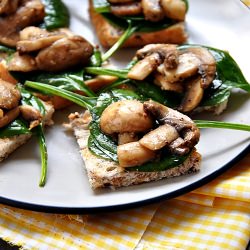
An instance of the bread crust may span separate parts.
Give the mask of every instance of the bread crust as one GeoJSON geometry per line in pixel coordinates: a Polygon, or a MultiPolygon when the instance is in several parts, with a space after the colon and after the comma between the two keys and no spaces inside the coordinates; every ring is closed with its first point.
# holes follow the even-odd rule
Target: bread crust
{"type": "MultiPolygon", "coordinates": [[[[0,162],[7,158],[8,156],[18,148],[24,144],[30,139],[32,135],[30,134],[21,134],[23,135],[19,135],[8,138],[0,138],[0,162]]],[[[44,106],[45,106],[46,114],[44,117],[43,121],[45,125],[53,125],[52,116],[54,112],[54,107],[49,103],[47,103],[43,102],[44,106]]]]}
{"type": "Polygon", "coordinates": [[[83,116],[77,113],[72,115],[70,121],[70,126],[73,130],[73,131],[78,143],[82,157],[85,163],[85,166],[90,184],[93,189],[101,188],[109,186],[113,188],[116,188],[124,186],[128,186],[142,183],[147,182],[159,180],[163,178],[168,178],[196,172],[200,169],[201,155],[194,149],[190,155],[185,162],[177,167],[172,168],[164,171],[154,172],[150,172],[126,171],[122,168],[115,162],[103,159],[92,154],[89,150],[87,146],[88,139],[89,135],[89,131],[84,121],[83,116]]]}
{"type": "MultiPolygon", "coordinates": [[[[185,30],[185,26],[184,22],[179,22],[169,27],[158,31],[150,32],[137,32],[130,37],[124,44],[123,47],[139,47],[143,46],[147,44],[156,43],[166,43],[181,44],[187,42],[187,34],[185,30]]],[[[96,12],[93,7],[92,0],[89,0],[89,12],[91,21],[96,31],[96,34],[102,46],[106,48],[110,48],[120,37],[124,31],[124,30],[118,28],[113,26],[100,14],[96,12]]]]}

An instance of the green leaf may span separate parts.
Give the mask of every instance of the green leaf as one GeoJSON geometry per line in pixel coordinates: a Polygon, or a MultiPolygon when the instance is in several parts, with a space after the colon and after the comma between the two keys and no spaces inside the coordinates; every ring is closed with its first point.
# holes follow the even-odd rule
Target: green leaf
{"type": "Polygon", "coordinates": [[[171,154],[167,152],[165,152],[165,153],[160,160],[152,162],[148,162],[140,166],[126,168],[127,171],[150,172],[155,172],[164,171],[178,166],[184,162],[188,157],[190,154],[185,155],[183,156],[179,156],[171,154]]]}
{"type": "Polygon", "coordinates": [[[100,50],[95,48],[93,53],[90,59],[90,65],[88,66],[95,67],[100,67],[102,64],[102,55],[100,51],[100,50]]]}
{"type": "Polygon", "coordinates": [[[19,86],[19,89],[21,93],[22,98],[21,100],[21,104],[24,105],[29,105],[40,111],[40,113],[44,116],[46,111],[44,106],[41,100],[33,95],[32,93],[22,87],[19,86]]]}
{"type": "Polygon", "coordinates": [[[76,69],[78,70],[59,72],[61,73],[54,73],[44,72],[38,73],[31,75],[26,76],[26,80],[43,83],[61,88],[62,89],[70,91],[81,91],[85,93],[85,94],[94,98],[95,94],[89,87],[85,85],[83,78],[83,73],[84,73],[83,69],[76,69]]]}
{"type": "Polygon", "coordinates": [[[128,70],[126,69],[111,69],[99,67],[85,67],[85,69],[84,69],[86,73],[96,75],[107,75],[114,76],[125,79],[127,78],[128,70]]]}
{"type": "Polygon", "coordinates": [[[223,84],[222,85],[216,88],[214,85],[209,88],[209,89],[205,91],[204,96],[200,104],[198,105],[201,106],[210,107],[218,105],[222,103],[228,99],[231,93],[231,90],[232,88],[223,84]]]}
{"type": "Polygon", "coordinates": [[[151,22],[144,19],[145,18],[137,17],[118,17],[110,13],[101,13],[104,18],[112,25],[124,30],[128,29],[128,22],[131,22],[132,27],[136,27],[136,31],[141,32],[152,32],[161,30],[169,27],[175,24],[177,22],[166,17],[163,21],[157,22],[151,22]]]}
{"type": "Polygon", "coordinates": [[[106,0],[93,0],[93,5],[95,9],[96,12],[101,13],[106,13],[110,12],[110,5],[108,1],[106,0]]]}
{"type": "Polygon", "coordinates": [[[181,50],[188,48],[197,47],[203,47],[208,49],[215,59],[216,61],[216,67],[217,75],[214,81],[216,81],[215,84],[217,86],[221,84],[225,85],[226,86],[236,88],[240,88],[250,93],[250,84],[247,82],[238,65],[228,52],[214,48],[205,46],[197,45],[180,45],[178,48],[181,50]]]}
{"type": "Polygon", "coordinates": [[[2,45],[0,45],[0,52],[3,52],[8,54],[12,54],[16,52],[16,50],[12,48],[2,45]]]}
{"type": "Polygon", "coordinates": [[[111,137],[106,135],[101,131],[100,126],[100,118],[104,110],[111,104],[118,101],[124,100],[139,99],[139,96],[133,92],[128,90],[117,89],[106,93],[101,93],[97,101],[96,106],[89,110],[92,116],[92,120],[89,127],[91,136],[89,137],[88,144],[89,150],[94,154],[105,159],[114,161],[118,162],[117,155],[117,145],[111,137]]]}
{"type": "Polygon", "coordinates": [[[31,131],[29,130],[29,126],[24,120],[20,119],[16,119],[9,124],[3,128],[0,129],[0,138],[9,138],[15,136],[17,136],[23,134],[31,134],[31,131]]]}
{"type": "Polygon", "coordinates": [[[47,30],[51,30],[64,27],[69,27],[69,12],[67,8],[64,3],[60,0],[42,0],[43,3],[45,7],[45,17],[44,19],[45,27],[47,30]]]}
{"type": "Polygon", "coordinates": [[[37,90],[43,93],[59,96],[66,99],[71,101],[76,104],[87,109],[89,109],[93,107],[95,105],[96,101],[96,97],[88,97],[84,96],[71,92],[67,90],[62,89],[46,84],[35,82],[30,81],[26,81],[24,85],[29,88],[37,90]]]}
{"type": "Polygon", "coordinates": [[[231,123],[219,121],[214,121],[198,120],[194,120],[194,121],[199,128],[212,128],[229,129],[236,130],[249,131],[250,133],[250,125],[234,123],[231,123]]]}
{"type": "Polygon", "coordinates": [[[47,176],[47,158],[48,160],[47,148],[44,133],[42,125],[41,124],[33,129],[32,130],[33,134],[35,134],[38,140],[40,152],[41,158],[41,174],[39,184],[40,187],[44,187],[46,182],[47,176]]]}

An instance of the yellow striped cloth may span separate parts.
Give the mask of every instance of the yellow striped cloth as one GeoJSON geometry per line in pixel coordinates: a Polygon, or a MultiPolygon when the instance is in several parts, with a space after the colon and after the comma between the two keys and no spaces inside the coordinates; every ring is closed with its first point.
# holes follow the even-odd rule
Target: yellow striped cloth
{"type": "Polygon", "coordinates": [[[161,250],[166,249],[208,249],[225,250],[245,249],[250,237],[250,154],[231,169],[210,183],[190,193],[168,201],[127,211],[115,212],[109,214],[68,216],[41,213],[12,208],[5,206],[0,206],[0,237],[9,242],[20,246],[24,249],[109,249],[123,249],[127,250],[138,249],[144,250],[149,249],[161,250]]]}

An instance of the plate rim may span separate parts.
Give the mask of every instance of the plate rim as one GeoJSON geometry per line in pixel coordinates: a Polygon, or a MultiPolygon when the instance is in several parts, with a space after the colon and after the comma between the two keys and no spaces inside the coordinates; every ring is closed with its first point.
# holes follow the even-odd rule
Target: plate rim
{"type": "Polygon", "coordinates": [[[250,151],[250,142],[238,155],[233,158],[228,162],[215,171],[199,180],[181,188],[173,191],[169,193],[157,196],[150,198],[144,200],[108,206],[92,207],[70,207],[54,206],[37,204],[25,202],[7,198],[0,196],[0,204],[7,205],[13,207],[32,211],[49,213],[66,214],[94,214],[103,213],[126,210],[140,207],[156,203],[161,201],[175,198],[179,196],[190,192],[208,183],[228,170],[245,157],[250,151]]]}

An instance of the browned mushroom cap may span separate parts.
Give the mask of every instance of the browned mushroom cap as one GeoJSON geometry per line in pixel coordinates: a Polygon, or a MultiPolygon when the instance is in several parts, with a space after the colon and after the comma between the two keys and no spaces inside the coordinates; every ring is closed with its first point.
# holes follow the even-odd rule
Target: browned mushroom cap
{"type": "Polygon", "coordinates": [[[128,74],[128,78],[138,80],[142,80],[146,78],[149,75],[160,65],[162,61],[158,53],[154,53],[152,54],[147,56],[134,65],[128,74]]]}
{"type": "Polygon", "coordinates": [[[164,19],[165,14],[160,4],[160,0],[142,0],[141,2],[144,15],[146,20],[152,21],[153,22],[157,22],[163,19],[164,19]]]}
{"type": "Polygon", "coordinates": [[[0,80],[0,108],[7,109],[9,110],[14,108],[17,107],[21,98],[21,96],[20,92],[16,87],[16,86],[8,82],[4,81],[1,78],[0,80]]]}
{"type": "Polygon", "coordinates": [[[153,130],[148,133],[142,137],[139,141],[140,144],[145,147],[153,151],[161,149],[166,146],[168,145],[179,137],[179,135],[177,131],[173,126],[166,124],[164,124],[153,130]]]}
{"type": "Polygon", "coordinates": [[[43,29],[41,29],[37,27],[32,26],[24,29],[20,32],[20,41],[17,42],[17,50],[20,54],[22,53],[26,53],[39,50],[47,47],[54,43],[56,41],[64,37],[66,37],[66,34],[61,32],[49,32],[43,29]]]}
{"type": "Polygon", "coordinates": [[[139,2],[131,2],[127,3],[122,3],[118,5],[111,5],[111,10],[112,14],[119,16],[132,16],[139,15],[142,11],[141,3],[139,2]]]}
{"type": "Polygon", "coordinates": [[[146,162],[150,161],[156,157],[156,153],[143,146],[137,141],[138,142],[131,142],[126,144],[120,145],[117,148],[117,153],[119,164],[119,166],[124,167],[128,167],[139,166],[146,162]]]}
{"type": "Polygon", "coordinates": [[[0,128],[1,128],[8,125],[11,122],[17,118],[20,112],[19,107],[18,105],[17,107],[14,107],[16,108],[9,110],[11,111],[6,112],[2,118],[0,118],[0,128]]]}
{"type": "Polygon", "coordinates": [[[178,132],[180,137],[179,137],[170,144],[169,147],[172,152],[182,155],[187,153],[197,144],[199,140],[200,134],[199,130],[193,121],[187,116],[180,113],[161,104],[157,103],[153,101],[143,102],[145,112],[154,117],[161,124],[166,124],[170,125],[175,128],[178,132]]]}
{"type": "Polygon", "coordinates": [[[190,112],[196,108],[198,106],[202,99],[203,98],[204,90],[202,87],[202,81],[201,77],[198,77],[197,79],[190,81],[186,85],[186,92],[184,97],[179,107],[178,108],[180,111],[185,113],[190,112]]]}
{"type": "Polygon", "coordinates": [[[15,12],[16,12],[18,6],[19,0],[1,0],[0,3],[0,15],[4,14],[6,15],[11,14],[15,12]]]}
{"type": "Polygon", "coordinates": [[[17,51],[11,58],[11,59],[8,63],[7,67],[9,71],[13,71],[28,72],[33,71],[38,69],[36,63],[35,59],[30,55],[28,54],[20,55],[17,51]]]}
{"type": "Polygon", "coordinates": [[[93,52],[93,46],[83,38],[79,36],[74,36],[70,37],[63,38],[55,42],[49,47],[44,49],[39,52],[35,59],[38,67],[40,70],[49,71],[59,71],[67,69],[79,64],[84,65],[88,63],[91,56],[93,52]]]}
{"type": "Polygon", "coordinates": [[[186,5],[184,1],[182,0],[161,0],[160,2],[162,7],[164,10],[166,16],[168,17],[179,21],[183,21],[185,19],[186,9],[186,5]]]}
{"type": "Polygon", "coordinates": [[[161,44],[150,44],[152,45],[147,45],[145,46],[141,49],[137,51],[136,55],[137,57],[140,61],[134,65],[128,74],[128,77],[132,79],[141,80],[145,79],[148,75],[154,71],[160,65],[164,62],[164,65],[169,68],[173,68],[177,65],[178,57],[178,53],[175,45],[161,44]]]}
{"type": "Polygon", "coordinates": [[[44,7],[40,0],[32,0],[28,1],[23,1],[23,4],[17,9],[16,13],[10,15],[4,18],[0,18],[0,42],[8,46],[15,47],[17,42],[18,40],[19,42],[19,31],[28,26],[36,24],[42,22],[45,15],[44,11],[44,7]]]}
{"type": "Polygon", "coordinates": [[[143,108],[143,104],[136,100],[126,100],[122,101],[116,102],[108,106],[103,112],[100,119],[100,127],[103,132],[110,135],[115,133],[136,132],[145,132],[152,128],[153,124],[151,119],[146,113],[143,108]]]}
{"type": "Polygon", "coordinates": [[[199,65],[198,66],[198,72],[201,76],[201,87],[205,89],[206,88],[211,84],[214,79],[216,71],[216,63],[215,59],[212,54],[208,51],[208,49],[201,47],[195,47],[193,48],[188,48],[183,52],[186,53],[190,53],[196,56],[200,61],[199,65]]]}

